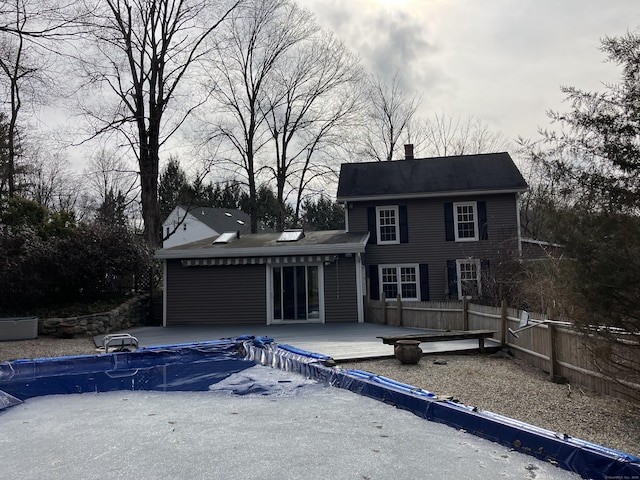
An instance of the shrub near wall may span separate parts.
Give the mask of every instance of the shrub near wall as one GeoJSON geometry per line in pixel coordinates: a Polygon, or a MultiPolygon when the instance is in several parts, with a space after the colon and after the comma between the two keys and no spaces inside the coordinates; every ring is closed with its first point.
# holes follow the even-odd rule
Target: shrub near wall
{"type": "Polygon", "coordinates": [[[82,224],[56,236],[50,235],[29,227],[0,227],[0,316],[19,316],[37,308],[49,308],[70,303],[90,303],[105,296],[121,294],[138,288],[136,281],[148,275],[151,259],[150,253],[140,239],[126,229],[99,224],[82,224]]]}
{"type": "Polygon", "coordinates": [[[149,313],[150,303],[150,296],[146,294],[132,298],[113,310],[107,312],[74,317],[39,319],[38,334],[43,335],[66,337],[77,336],[95,336],[119,331],[146,324],[149,313]]]}

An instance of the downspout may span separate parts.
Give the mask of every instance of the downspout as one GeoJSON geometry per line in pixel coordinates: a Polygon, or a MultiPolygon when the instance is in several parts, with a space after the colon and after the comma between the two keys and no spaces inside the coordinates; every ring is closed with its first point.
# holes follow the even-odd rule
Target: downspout
{"type": "Polygon", "coordinates": [[[345,202],[344,214],[345,216],[345,230],[348,234],[349,230],[349,219],[348,215],[349,203],[347,202],[345,202]]]}
{"type": "Polygon", "coordinates": [[[272,325],[274,317],[273,312],[274,296],[273,277],[273,273],[271,265],[265,265],[266,275],[266,302],[267,306],[266,315],[266,325],[272,325]]]}
{"type": "Polygon", "coordinates": [[[522,241],[521,222],[521,218],[520,213],[521,215],[520,198],[520,193],[516,193],[516,211],[517,231],[518,251],[519,257],[522,257],[522,241]]]}
{"type": "Polygon", "coordinates": [[[364,281],[363,276],[363,272],[362,257],[361,253],[355,253],[356,266],[355,264],[356,272],[357,310],[358,318],[358,323],[364,323],[364,309],[363,300],[364,296],[363,285],[364,281]]]}
{"type": "Polygon", "coordinates": [[[163,302],[162,315],[163,319],[162,326],[167,328],[167,259],[164,259],[162,263],[163,267],[163,302]]]}

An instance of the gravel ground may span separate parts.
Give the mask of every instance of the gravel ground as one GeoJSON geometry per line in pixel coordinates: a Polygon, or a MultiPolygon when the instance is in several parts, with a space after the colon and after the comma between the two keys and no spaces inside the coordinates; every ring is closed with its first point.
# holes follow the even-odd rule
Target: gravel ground
{"type": "MultiPolygon", "coordinates": [[[[549,382],[547,374],[515,359],[492,355],[442,355],[438,356],[425,356],[418,365],[403,365],[395,359],[340,363],[340,367],[361,369],[430,391],[442,397],[450,396],[465,404],[513,418],[537,426],[640,456],[640,405],[614,398],[593,395],[575,386],[560,385],[549,382]]],[[[7,361],[23,358],[34,358],[98,353],[92,338],[62,339],[45,337],[33,340],[6,342],[0,342],[0,361],[7,361]]]]}
{"type": "Polygon", "coordinates": [[[69,339],[64,339],[53,337],[38,337],[38,339],[18,341],[0,341],[0,362],[20,359],[41,358],[88,354],[94,354],[98,353],[92,337],[81,337],[69,339]]]}

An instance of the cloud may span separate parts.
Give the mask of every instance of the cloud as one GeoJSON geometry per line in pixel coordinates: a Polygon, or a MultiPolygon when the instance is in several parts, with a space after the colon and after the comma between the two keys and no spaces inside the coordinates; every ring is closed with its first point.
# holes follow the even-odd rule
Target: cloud
{"type": "Polygon", "coordinates": [[[616,82],[618,71],[615,66],[604,62],[605,58],[599,49],[601,37],[621,35],[640,26],[640,6],[637,0],[618,0],[611,2],[591,0],[406,0],[393,2],[376,0],[297,0],[300,4],[315,13],[321,25],[334,31],[361,59],[370,72],[383,78],[391,78],[398,68],[403,91],[423,95],[422,116],[431,116],[433,112],[462,117],[473,116],[488,123],[491,128],[510,138],[521,136],[534,139],[539,127],[549,126],[545,111],[551,109],[565,111],[560,85],[570,85],[587,90],[602,90],[602,82],[616,82]]]}
{"type": "Polygon", "coordinates": [[[353,0],[348,2],[333,0],[300,0],[299,4],[315,13],[320,24],[332,30],[355,52],[359,55],[366,69],[371,73],[377,75],[386,80],[391,80],[396,71],[400,71],[400,87],[408,92],[416,90],[416,85],[427,85],[437,83],[438,75],[429,68],[428,60],[436,48],[430,37],[430,26],[422,17],[425,10],[411,10],[412,1],[395,8],[383,8],[380,2],[369,0],[353,0]]]}

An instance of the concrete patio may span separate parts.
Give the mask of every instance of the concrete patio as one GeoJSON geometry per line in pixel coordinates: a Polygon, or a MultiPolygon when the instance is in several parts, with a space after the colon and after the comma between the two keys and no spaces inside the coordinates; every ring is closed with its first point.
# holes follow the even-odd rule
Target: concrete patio
{"type": "MultiPolygon", "coordinates": [[[[134,328],[118,333],[128,333],[137,339],[140,347],[145,347],[209,341],[226,338],[234,338],[242,335],[263,336],[273,338],[277,344],[287,344],[302,349],[327,355],[338,361],[356,360],[393,357],[394,350],[392,345],[386,345],[377,337],[408,334],[438,332],[433,330],[398,327],[368,323],[331,323],[325,324],[253,325],[199,326],[147,327],[134,328]]],[[[421,343],[420,347],[425,354],[478,351],[478,340],[456,340],[439,342],[421,343]]],[[[500,347],[500,343],[489,338],[484,344],[488,352],[500,347]]],[[[96,336],[96,346],[102,346],[102,336],[96,336]]]]}

